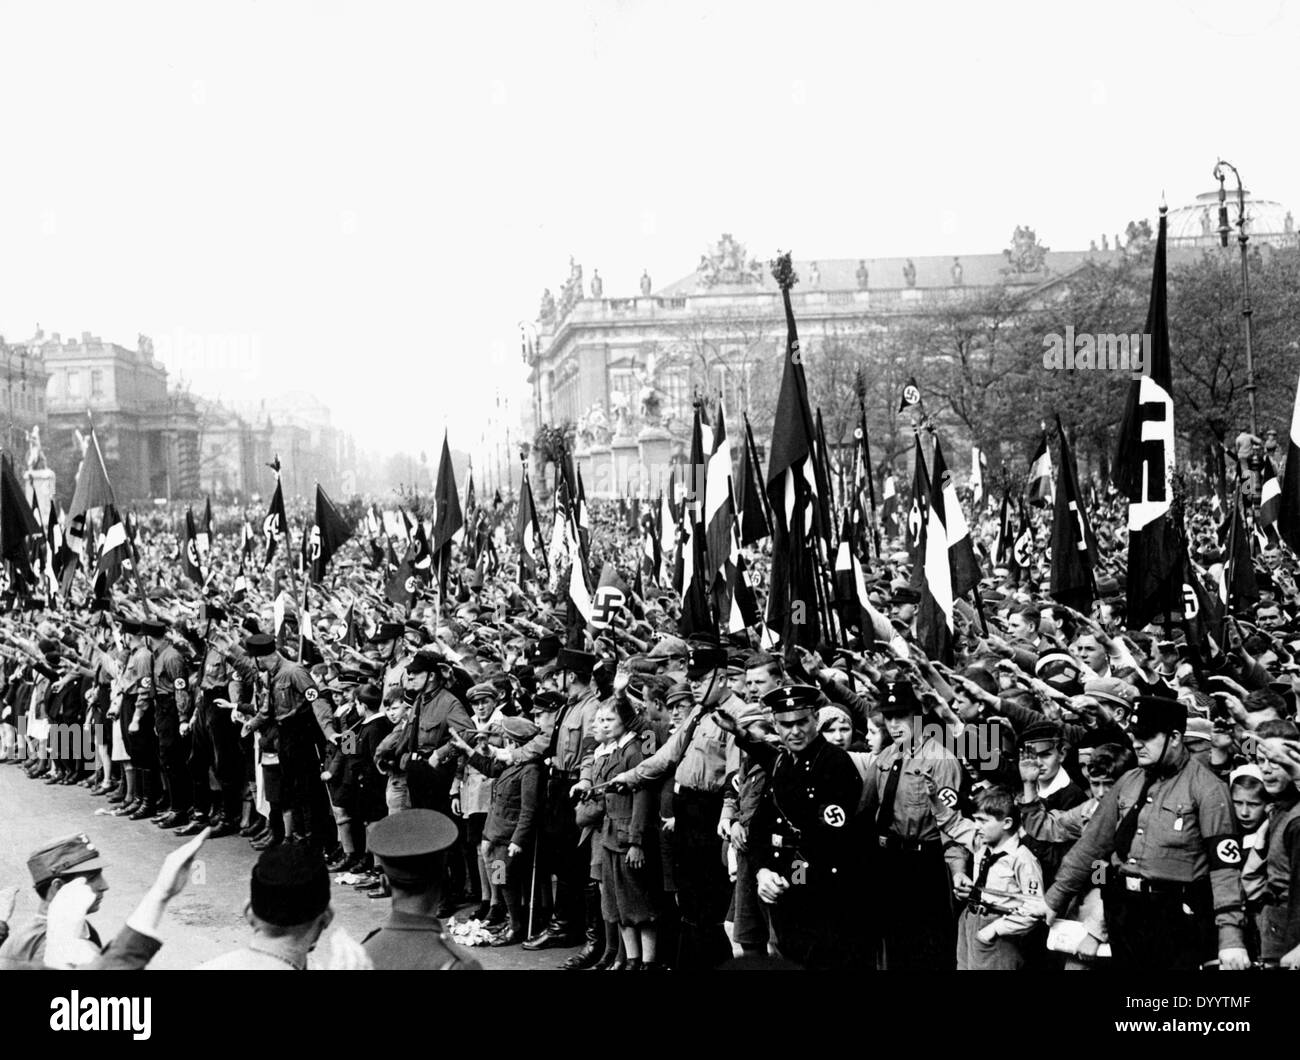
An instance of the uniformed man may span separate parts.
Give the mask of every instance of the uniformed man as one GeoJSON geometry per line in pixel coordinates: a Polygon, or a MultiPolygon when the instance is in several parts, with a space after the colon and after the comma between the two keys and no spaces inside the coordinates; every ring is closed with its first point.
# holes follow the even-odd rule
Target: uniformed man
{"type": "Polygon", "coordinates": [[[131,651],[123,676],[122,713],[125,743],[136,769],[138,798],[132,808],[128,802],[117,813],[135,820],[152,818],[164,806],[163,785],[159,764],[157,740],[152,714],[153,660],[139,621],[123,620],[123,631],[131,641],[131,651]]]}
{"type": "Polygon", "coordinates": [[[256,667],[237,646],[225,642],[220,627],[228,618],[224,608],[214,602],[205,604],[206,618],[212,628],[200,674],[199,687],[188,700],[188,712],[181,712],[181,729],[191,732],[191,751],[188,763],[196,800],[207,798],[206,803],[196,801],[196,810],[190,823],[177,830],[177,835],[196,835],[211,823],[210,839],[221,838],[239,832],[245,782],[243,756],[239,741],[239,731],[232,719],[230,709],[219,705],[220,701],[230,702],[232,681],[239,679],[250,685],[256,684],[256,667]],[[216,775],[220,796],[214,799],[207,789],[209,769],[216,775]]]}
{"type": "MultiPolygon", "coordinates": [[[[65,884],[77,878],[84,878],[96,896],[86,915],[98,910],[108,886],[103,873],[104,866],[99,852],[83,832],[62,837],[45,844],[32,853],[28,860],[28,867],[40,903],[39,910],[30,923],[13,932],[0,948],[0,959],[41,962],[44,956],[47,926],[47,914],[50,902],[65,884]]],[[[102,953],[103,946],[97,933],[87,920],[85,927],[86,937],[102,953]]]]}
{"type": "Polygon", "coordinates": [[[321,697],[315,681],[304,667],[287,659],[276,650],[274,636],[259,633],[246,638],[243,647],[245,654],[255,660],[258,670],[267,676],[268,694],[257,715],[244,725],[244,733],[254,732],[274,722],[277,732],[281,771],[281,801],[287,815],[285,837],[318,845],[323,841],[319,828],[313,828],[313,809],[320,800],[320,739],[336,744],[340,738],[328,702],[321,697]]]}
{"type": "Polygon", "coordinates": [[[1130,731],[1139,766],[1123,775],[1101,802],[1079,841],[1063,859],[1054,884],[1031,910],[1053,921],[1075,896],[1094,884],[1100,874],[1113,963],[1116,970],[1193,970],[1217,955],[1222,969],[1237,970],[1250,966],[1244,943],[1244,903],[1240,882],[1241,853],[1227,787],[1203,764],[1189,755],[1183,743],[1187,709],[1181,702],[1159,697],[1139,697],[1130,731]]]}
{"type": "Polygon", "coordinates": [[[450,662],[427,651],[420,651],[407,661],[402,681],[405,697],[412,707],[412,721],[408,730],[408,742],[399,764],[405,771],[411,802],[414,808],[434,809],[443,814],[450,813],[450,789],[455,778],[456,762],[455,750],[451,743],[451,731],[463,734],[473,731],[474,725],[468,709],[450,689],[452,670],[450,662]]]}
{"type": "Polygon", "coordinates": [[[942,835],[932,812],[926,776],[931,777],[942,799],[955,806],[962,771],[956,756],[940,742],[939,734],[923,724],[921,704],[910,682],[901,679],[890,684],[880,708],[892,741],[866,769],[863,811],[875,824],[877,848],[875,875],[881,886],[879,906],[884,913],[881,931],[885,952],[885,966],[890,970],[949,970],[955,968],[956,942],[952,888],[969,882],[965,850],[942,835]]]}
{"type": "Polygon", "coordinates": [[[137,710],[141,699],[148,704],[157,741],[159,765],[167,793],[167,813],[154,816],[154,822],[164,828],[174,828],[187,822],[192,800],[192,787],[187,766],[188,727],[185,736],[180,731],[180,716],[183,708],[188,715],[187,665],[177,650],[166,638],[166,624],[150,617],[139,623],[152,664],[151,680],[142,684],[137,710]]]}
{"type": "MultiPolygon", "coordinates": [[[[581,789],[583,763],[591,759],[597,742],[592,729],[600,699],[593,675],[598,659],[594,653],[563,647],[559,653],[555,673],[565,680],[565,705],[555,718],[544,760],[549,766],[546,779],[542,840],[544,863],[556,879],[553,914],[545,929],[523,943],[526,950],[571,946],[585,939],[584,949],[564,963],[569,970],[580,970],[595,964],[604,954],[605,939],[598,887],[590,881],[591,842],[579,843],[581,832],[575,820],[575,796],[581,789]]],[[[514,752],[518,761],[535,752],[540,735],[514,752]]]]}
{"type": "Polygon", "coordinates": [[[870,901],[864,893],[864,844],[857,812],[863,788],[859,773],[848,753],[827,743],[819,733],[817,710],[820,692],[810,685],[789,685],[765,693],[762,701],[771,711],[779,742],[776,746],[747,736],[727,714],[719,715],[717,724],[736,731],[737,742],[767,773],[768,782],[751,830],[750,851],[758,866],[756,876],[758,896],[768,907],[778,948],[783,956],[811,970],[859,970],[868,967],[870,948],[865,944],[863,914],[870,901]]]}
{"type": "Polygon", "coordinates": [[[694,725],[685,725],[672,735],[658,751],[627,772],[618,775],[611,782],[635,786],[655,781],[671,772],[673,776],[673,871],[682,923],[677,969],[713,968],[731,956],[723,925],[732,892],[722,857],[719,830],[727,777],[740,770],[740,753],[734,737],[712,716],[715,711],[726,711],[742,729],[764,718],[762,709],[736,698],[726,679],[727,652],[719,646],[696,641],[688,645],[687,676],[702,714],[694,725]]]}
{"type": "Polygon", "coordinates": [[[414,970],[480,970],[479,962],[447,938],[436,912],[442,902],[441,885],[446,876],[445,851],[456,842],[458,830],[452,819],[430,809],[408,809],[388,816],[368,827],[367,843],[392,891],[392,907],[389,919],[363,939],[363,947],[377,969],[414,970]]]}

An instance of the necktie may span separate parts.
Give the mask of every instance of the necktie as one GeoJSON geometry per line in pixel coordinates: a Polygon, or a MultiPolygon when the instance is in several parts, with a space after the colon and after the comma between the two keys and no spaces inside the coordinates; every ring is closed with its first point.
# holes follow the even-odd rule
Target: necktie
{"type": "Polygon", "coordinates": [[[982,862],[978,871],[974,886],[978,890],[982,889],[986,884],[991,867],[998,861],[1006,856],[1006,851],[996,853],[986,852],[986,855],[982,862]]]}
{"type": "Polygon", "coordinates": [[[895,798],[903,766],[903,758],[901,752],[892,765],[887,781],[881,804],[878,810],[876,823],[878,834],[885,835],[894,821],[895,798]]]}
{"type": "Polygon", "coordinates": [[[1138,819],[1141,809],[1146,803],[1151,789],[1156,780],[1155,771],[1147,770],[1144,774],[1144,782],[1137,800],[1117,826],[1115,833],[1115,853],[1121,861],[1126,861],[1137,831],[1138,819]]]}

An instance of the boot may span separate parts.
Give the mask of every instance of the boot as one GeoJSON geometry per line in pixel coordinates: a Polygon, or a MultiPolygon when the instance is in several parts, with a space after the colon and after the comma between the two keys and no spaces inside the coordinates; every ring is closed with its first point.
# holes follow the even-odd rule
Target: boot
{"type": "Polygon", "coordinates": [[[116,817],[131,817],[139,808],[141,804],[138,798],[135,800],[129,800],[116,807],[111,814],[116,817]]]}
{"type": "Polygon", "coordinates": [[[129,815],[129,819],[134,820],[148,820],[152,818],[156,815],[157,811],[155,806],[148,802],[141,802],[137,809],[129,815]]]}
{"type": "MultiPolygon", "coordinates": [[[[233,823],[223,817],[211,823],[212,830],[209,836],[209,840],[232,836],[237,833],[237,828],[233,823]]],[[[177,834],[184,834],[183,829],[177,834]]],[[[201,822],[198,830],[202,830],[201,822]]]]}
{"type": "Polygon", "coordinates": [[[562,967],[567,970],[583,970],[597,963],[606,950],[605,924],[601,915],[599,887],[589,886],[584,891],[585,923],[585,947],[563,963],[562,967]]]}

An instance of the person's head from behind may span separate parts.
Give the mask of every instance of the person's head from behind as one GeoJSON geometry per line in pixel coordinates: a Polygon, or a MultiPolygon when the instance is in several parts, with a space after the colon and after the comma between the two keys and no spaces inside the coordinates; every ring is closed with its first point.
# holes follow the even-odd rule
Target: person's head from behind
{"type": "Polygon", "coordinates": [[[1244,832],[1252,832],[1263,822],[1267,814],[1269,797],[1260,767],[1252,763],[1235,768],[1230,775],[1230,795],[1234,816],[1240,829],[1244,832]]]}
{"type": "Polygon", "coordinates": [[[974,820],[986,845],[991,848],[1001,843],[1007,836],[1016,834],[1020,826],[1020,810],[1010,791],[1001,787],[989,787],[976,795],[974,820]]]}
{"type": "Polygon", "coordinates": [[[279,846],[263,851],[253,869],[250,884],[250,896],[246,911],[247,920],[257,935],[268,938],[289,940],[305,950],[311,950],[334,916],[330,901],[330,880],[323,861],[306,846],[294,843],[279,846]]]}

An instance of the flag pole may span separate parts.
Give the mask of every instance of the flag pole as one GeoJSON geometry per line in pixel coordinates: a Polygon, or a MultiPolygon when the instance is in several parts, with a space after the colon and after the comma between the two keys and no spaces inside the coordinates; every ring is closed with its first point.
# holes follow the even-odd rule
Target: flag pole
{"type": "Polygon", "coordinates": [[[871,462],[865,408],[866,383],[864,370],[859,368],[855,376],[855,388],[858,400],[862,441],[862,450],[860,456],[864,463],[865,476],[867,480],[870,509],[871,532],[878,560],[882,553],[879,526],[877,521],[876,500],[874,486],[874,468],[871,462]]]}
{"type": "MultiPolygon", "coordinates": [[[[749,458],[754,484],[760,484],[765,482],[765,478],[759,474],[761,466],[747,413],[742,411],[747,446],[749,450],[749,458]]],[[[768,536],[772,536],[773,519],[771,505],[766,490],[760,487],[757,491],[761,499],[761,507],[767,524],[765,528],[768,536]]],[[[747,492],[751,483],[746,483],[747,492]]],[[[670,503],[674,499],[670,497],[670,503]]]]}

